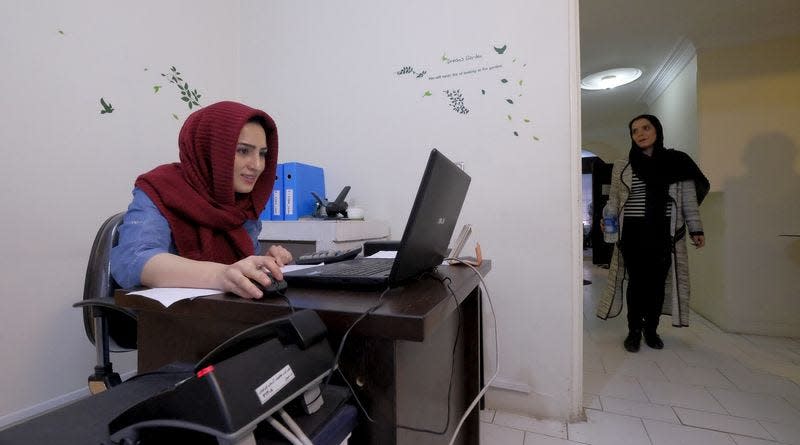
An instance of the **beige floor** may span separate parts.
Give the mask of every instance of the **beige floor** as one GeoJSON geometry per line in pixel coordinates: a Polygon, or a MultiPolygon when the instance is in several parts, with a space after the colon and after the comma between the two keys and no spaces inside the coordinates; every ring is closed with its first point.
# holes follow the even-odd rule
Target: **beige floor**
{"type": "Polygon", "coordinates": [[[626,352],[621,346],[626,330],[624,316],[608,321],[597,319],[594,314],[597,299],[604,285],[607,271],[585,262],[584,274],[593,284],[584,286],[584,402],[587,422],[568,424],[555,421],[544,421],[491,410],[481,412],[481,445],[554,445],[558,444],[669,445],[673,444],[734,445],[800,444],[800,339],[730,334],[723,332],[712,323],[694,314],[689,328],[672,328],[664,318],[660,332],[666,347],[662,350],[652,350],[643,343],[641,351],[635,354],[626,352]]]}

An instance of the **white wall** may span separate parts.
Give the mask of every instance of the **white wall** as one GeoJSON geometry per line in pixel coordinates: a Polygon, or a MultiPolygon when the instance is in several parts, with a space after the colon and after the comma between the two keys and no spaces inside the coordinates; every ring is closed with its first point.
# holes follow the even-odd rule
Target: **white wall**
{"type": "Polygon", "coordinates": [[[665,146],[678,149],[687,153],[697,161],[698,156],[697,141],[698,137],[697,130],[697,58],[695,55],[670,84],[668,88],[650,105],[649,113],[657,116],[661,121],[664,128],[665,138],[665,146]]]}
{"type": "Polygon", "coordinates": [[[541,416],[564,418],[577,416],[581,410],[581,212],[577,70],[577,2],[503,0],[499,2],[344,2],[307,4],[282,2],[263,9],[262,1],[242,1],[242,98],[275,116],[281,139],[280,161],[309,162],[326,167],[326,186],[332,195],[346,185],[352,185],[350,195],[371,217],[390,221],[393,237],[400,237],[429,151],[434,146],[456,161],[462,161],[473,180],[460,223],[473,223],[485,256],[494,260],[488,280],[497,312],[501,345],[501,371],[498,388],[489,395],[489,406],[541,416]],[[449,108],[443,89],[461,89],[469,114],[459,114],[449,108]],[[439,80],[436,76],[498,65],[503,67],[439,80]],[[427,73],[420,78],[395,74],[405,66],[427,73]],[[492,48],[508,45],[502,56],[492,48]]]}
{"type": "MultiPolygon", "coordinates": [[[[490,397],[488,405],[540,416],[574,419],[581,414],[582,350],[579,121],[577,1],[560,2],[509,0],[493,3],[453,1],[380,4],[375,2],[289,3],[185,1],[126,4],[84,0],[76,4],[0,2],[0,57],[5,68],[0,93],[4,99],[0,128],[5,159],[0,168],[4,214],[0,238],[2,297],[6,305],[0,316],[0,359],[5,371],[0,383],[0,426],[82,394],[94,355],[84,335],[80,311],[69,306],[81,297],[85,265],[93,236],[105,217],[126,207],[136,175],[177,157],[176,136],[187,111],[175,88],[158,75],[174,64],[193,88],[201,90],[203,104],[238,98],[269,111],[277,121],[281,137],[281,161],[296,160],[324,165],[330,191],[352,184],[351,197],[373,217],[392,221],[392,233],[400,234],[429,149],[435,146],[464,165],[474,179],[461,220],[473,224],[486,256],[494,260],[489,282],[498,316],[501,345],[501,379],[490,397]],[[450,110],[443,89],[461,89],[471,113],[463,115],[450,110]],[[427,77],[489,66],[503,65],[495,70],[436,80],[427,77]],[[420,79],[394,74],[406,64],[429,72],[420,79]],[[100,96],[112,102],[115,112],[100,116],[100,96]],[[479,54],[482,58],[447,64],[441,59],[479,54]],[[501,57],[492,46],[508,45],[501,57]],[[164,87],[155,95],[153,85],[164,87]]],[[[122,372],[135,368],[134,354],[114,360],[122,372]]]]}
{"type": "Polygon", "coordinates": [[[699,51],[698,59],[699,156],[714,190],[722,191],[714,207],[721,214],[713,216],[721,232],[707,233],[707,243],[725,243],[724,250],[697,255],[697,265],[718,272],[720,267],[711,263],[722,262],[721,274],[711,273],[700,279],[717,279],[715,285],[725,289],[721,295],[712,294],[702,303],[703,313],[728,331],[800,337],[800,282],[796,279],[800,266],[800,239],[779,236],[783,234],[800,234],[800,136],[800,90],[796,87],[800,79],[800,35],[741,47],[699,51]]]}
{"type": "MultiPolygon", "coordinates": [[[[132,3],[83,0],[78,2],[0,2],[0,58],[3,68],[0,96],[3,100],[0,122],[3,160],[0,164],[0,204],[4,212],[0,228],[0,297],[4,303],[0,316],[0,363],[4,364],[0,387],[0,426],[85,393],[86,381],[94,362],[93,350],[84,333],[81,311],[70,306],[81,299],[86,262],[95,232],[106,217],[126,208],[135,176],[161,163],[177,160],[177,133],[188,112],[175,86],[165,83],[160,74],[175,65],[189,84],[201,92],[203,104],[239,96],[239,4],[208,1],[184,1],[132,3]],[[100,97],[112,102],[114,113],[101,115],[100,97]],[[154,95],[153,85],[164,86],[154,95]]],[[[135,369],[135,354],[113,357],[119,371],[135,369]]]]}

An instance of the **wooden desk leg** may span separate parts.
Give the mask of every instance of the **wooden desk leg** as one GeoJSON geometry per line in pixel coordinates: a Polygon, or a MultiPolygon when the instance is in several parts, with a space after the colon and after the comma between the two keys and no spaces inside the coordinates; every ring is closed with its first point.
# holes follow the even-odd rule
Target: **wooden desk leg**
{"type": "MultiPolygon", "coordinates": [[[[340,360],[343,371],[357,391],[357,395],[375,422],[371,423],[363,418],[352,438],[353,444],[397,444],[420,445],[447,443],[465,410],[480,390],[480,326],[479,292],[476,288],[461,305],[461,319],[456,311],[425,342],[396,341],[372,338],[350,337],[340,360]],[[445,434],[416,431],[410,428],[443,431],[446,424],[447,429],[445,434]],[[452,369],[452,392],[450,396],[449,423],[447,404],[452,369]],[[454,353],[453,346],[460,326],[460,331],[454,353]]],[[[468,417],[455,443],[477,445],[479,441],[479,414],[477,407],[468,417]]]]}

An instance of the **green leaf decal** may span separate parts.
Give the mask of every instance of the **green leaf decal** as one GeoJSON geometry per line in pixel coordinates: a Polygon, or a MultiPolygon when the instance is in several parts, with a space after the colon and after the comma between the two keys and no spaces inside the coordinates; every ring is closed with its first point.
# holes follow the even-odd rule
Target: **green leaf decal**
{"type": "Polygon", "coordinates": [[[432,96],[432,93],[428,90],[426,90],[423,95],[423,97],[432,96]]]}
{"type": "Polygon", "coordinates": [[[521,87],[523,83],[523,80],[519,80],[518,83],[521,87]]]}
{"type": "Polygon", "coordinates": [[[154,92],[154,94],[159,92],[159,91],[161,88],[161,86],[159,85],[155,85],[153,86],[154,92]]]}
{"type": "Polygon", "coordinates": [[[502,83],[508,83],[508,80],[504,78],[500,80],[502,83]]]}
{"type": "Polygon", "coordinates": [[[60,35],[65,35],[65,33],[63,31],[59,29],[58,32],[60,35]]]}
{"type": "Polygon", "coordinates": [[[512,120],[512,116],[511,115],[507,115],[508,120],[510,121],[512,120]]]}
{"type": "Polygon", "coordinates": [[[103,97],[101,97],[100,102],[100,103],[103,108],[100,112],[100,114],[104,114],[111,113],[115,110],[114,109],[111,103],[106,103],[106,102],[103,97]]]}
{"type": "Polygon", "coordinates": [[[539,141],[540,140],[537,136],[533,136],[533,138],[535,141],[539,141]]]}
{"type": "Polygon", "coordinates": [[[510,103],[508,104],[512,104],[514,103],[513,100],[509,99],[506,99],[506,102],[510,103]]]}
{"type": "Polygon", "coordinates": [[[526,118],[524,118],[523,121],[527,123],[530,123],[530,120],[526,118]]]}
{"type": "Polygon", "coordinates": [[[172,113],[172,115],[175,120],[179,120],[179,117],[174,113],[172,113]]]}

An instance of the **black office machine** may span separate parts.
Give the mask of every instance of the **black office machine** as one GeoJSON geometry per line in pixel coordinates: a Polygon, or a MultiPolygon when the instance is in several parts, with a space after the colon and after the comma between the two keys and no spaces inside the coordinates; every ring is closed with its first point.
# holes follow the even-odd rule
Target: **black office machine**
{"type": "MultiPolygon", "coordinates": [[[[193,376],[179,383],[171,390],[157,395],[128,409],[108,425],[112,441],[118,443],[137,443],[139,431],[146,428],[174,427],[201,432],[215,436],[220,444],[236,444],[255,443],[253,432],[257,425],[294,399],[309,391],[318,394],[318,384],[331,370],[333,355],[325,336],[327,330],[314,311],[302,311],[278,322],[259,325],[244,331],[213,350],[197,364],[193,376]]],[[[308,401],[320,404],[321,400],[315,396],[308,401]]],[[[309,411],[315,411],[316,406],[308,406],[309,411]]]]}
{"type": "MultiPolygon", "coordinates": [[[[323,395],[319,390],[319,384],[332,370],[334,356],[326,338],[325,326],[314,311],[298,311],[289,317],[254,326],[238,334],[213,350],[192,368],[174,367],[137,377],[110,390],[0,432],[0,443],[94,443],[123,445],[190,441],[231,445],[264,443],[269,441],[257,437],[256,429],[264,420],[279,428],[272,416],[279,413],[292,431],[303,437],[302,444],[309,440],[283,409],[291,403],[301,405],[302,411],[321,414],[324,419],[315,421],[318,427],[326,422],[347,433],[352,430],[357,414],[352,406],[342,404],[347,398],[346,391],[332,392],[330,385],[323,395]],[[323,401],[330,393],[331,403],[320,409],[323,401]]],[[[321,416],[311,415],[302,420],[321,416]]]]}

